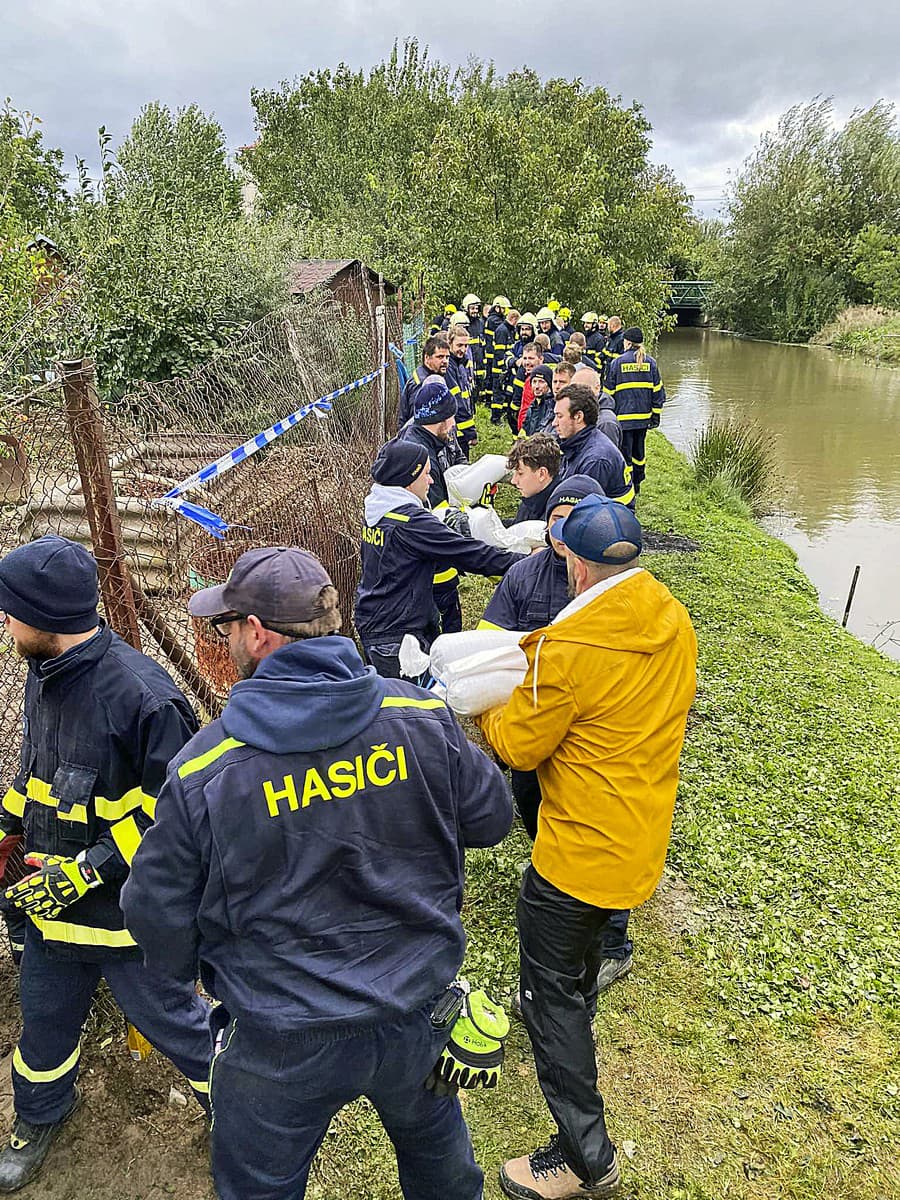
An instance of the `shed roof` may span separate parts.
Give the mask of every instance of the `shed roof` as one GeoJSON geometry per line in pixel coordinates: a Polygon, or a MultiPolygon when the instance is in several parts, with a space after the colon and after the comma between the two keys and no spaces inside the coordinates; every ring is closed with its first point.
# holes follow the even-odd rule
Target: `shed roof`
{"type": "MultiPolygon", "coordinates": [[[[326,286],[346,270],[358,270],[366,274],[371,285],[377,287],[378,283],[378,273],[357,259],[347,260],[306,259],[293,263],[289,272],[291,294],[302,294],[313,290],[317,287],[326,286]]],[[[396,286],[385,279],[384,284],[385,292],[391,295],[397,292],[396,286]]]]}

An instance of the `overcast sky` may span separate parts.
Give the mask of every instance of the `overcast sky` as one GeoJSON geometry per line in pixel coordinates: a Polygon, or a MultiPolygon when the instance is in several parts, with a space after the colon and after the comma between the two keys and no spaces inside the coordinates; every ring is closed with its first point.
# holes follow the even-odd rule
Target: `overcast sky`
{"type": "Polygon", "coordinates": [[[408,0],[143,0],[22,0],[5,5],[0,40],[0,95],[43,117],[46,142],[64,148],[70,171],[76,154],[96,162],[96,129],[103,123],[119,141],[144,102],[155,98],[174,107],[194,101],[221,121],[232,149],[254,138],[249,91],[343,60],[352,66],[369,66],[389,52],[393,39],[416,35],[442,61],[457,65],[471,55],[493,59],[502,72],[527,64],[545,75],[577,76],[643,105],[654,129],[654,159],[668,164],[697,198],[700,211],[713,211],[730,175],[786,107],[821,94],[833,96],[839,118],[879,98],[900,101],[900,4],[895,0],[859,0],[854,4],[824,0],[698,2],[694,0],[648,0],[604,5],[595,0],[501,4],[493,0],[460,0],[428,5],[408,0]]]}

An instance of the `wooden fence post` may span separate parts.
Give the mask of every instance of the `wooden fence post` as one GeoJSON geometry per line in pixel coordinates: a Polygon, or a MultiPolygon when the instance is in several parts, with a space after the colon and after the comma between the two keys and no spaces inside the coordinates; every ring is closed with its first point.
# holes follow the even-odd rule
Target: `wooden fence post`
{"type": "Polygon", "coordinates": [[[95,366],[88,359],[62,362],[62,382],[68,421],[78,467],[99,577],[99,584],[107,619],[112,629],[136,649],[142,649],[138,617],[122,540],[121,530],[101,413],[95,385],[95,366]]]}

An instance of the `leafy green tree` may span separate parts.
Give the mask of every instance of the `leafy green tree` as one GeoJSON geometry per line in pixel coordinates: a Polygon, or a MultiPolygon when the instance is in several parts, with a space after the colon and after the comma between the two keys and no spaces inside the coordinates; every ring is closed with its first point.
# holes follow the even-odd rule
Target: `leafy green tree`
{"type": "Polygon", "coordinates": [[[833,128],[831,101],[820,99],[806,106],[793,108],[782,117],[776,131],[765,135],[733,185],[728,211],[729,227],[718,292],[719,311],[737,330],[784,339],[808,339],[847,302],[866,302],[872,293],[854,270],[854,242],[865,225],[874,222],[889,230],[897,230],[900,213],[900,149],[891,106],[882,102],[852,116],[842,130],[833,128]]]}
{"type": "Polygon", "coordinates": [[[853,245],[854,272],[858,280],[872,289],[872,299],[875,304],[900,310],[900,234],[888,232],[878,225],[868,224],[860,231],[853,245]]]}
{"type": "Polygon", "coordinates": [[[0,112],[0,211],[14,210],[31,236],[44,230],[66,202],[65,181],[62,150],[44,148],[39,118],[31,113],[15,110],[8,98],[0,112]]]}

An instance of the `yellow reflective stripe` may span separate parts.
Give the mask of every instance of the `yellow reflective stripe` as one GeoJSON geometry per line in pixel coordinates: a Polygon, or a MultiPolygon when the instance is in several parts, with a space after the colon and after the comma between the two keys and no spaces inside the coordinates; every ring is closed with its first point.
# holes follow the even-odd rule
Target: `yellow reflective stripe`
{"type": "Polygon", "coordinates": [[[439,584],[451,581],[458,576],[458,572],[456,568],[448,568],[450,569],[435,573],[433,577],[433,584],[439,584]]]}
{"type": "Polygon", "coordinates": [[[476,420],[474,418],[462,422],[458,422],[456,426],[458,430],[465,430],[475,426],[476,420]]]}
{"type": "Polygon", "coordinates": [[[658,392],[662,389],[663,385],[661,381],[653,386],[653,391],[658,392]]]}
{"type": "Polygon", "coordinates": [[[476,627],[476,630],[501,630],[505,628],[482,618],[476,627]]]}
{"type": "Polygon", "coordinates": [[[455,385],[454,387],[450,389],[450,393],[457,396],[461,394],[459,385],[455,385]]]}
{"type": "MultiPolygon", "coordinates": [[[[26,794],[28,799],[46,806],[58,809],[59,799],[53,795],[50,784],[36,777],[30,777],[26,786],[26,794]]],[[[57,812],[58,819],[86,823],[88,818],[86,805],[73,804],[67,812],[57,812]]]]}
{"type": "Polygon", "coordinates": [[[130,816],[112,826],[111,832],[115,843],[126,863],[130,865],[141,841],[141,833],[133,817],[130,816]]]}
{"type": "Polygon", "coordinates": [[[612,391],[611,393],[608,388],[604,388],[602,394],[609,397],[610,399],[614,398],[612,391]]]}
{"type": "Polygon", "coordinates": [[[142,810],[150,820],[155,820],[155,815],[157,803],[157,798],[146,794],[141,805],[142,810]]]}
{"type": "Polygon", "coordinates": [[[392,512],[384,513],[385,518],[400,522],[407,522],[410,520],[409,516],[392,512]]]}
{"type": "Polygon", "coordinates": [[[637,382],[621,383],[616,385],[615,392],[639,388],[647,390],[650,389],[650,385],[649,381],[642,381],[637,382]]]}
{"type": "Polygon", "coordinates": [[[621,422],[649,419],[652,414],[649,410],[648,412],[643,412],[627,414],[617,414],[617,419],[621,422]]]}
{"type": "Polygon", "coordinates": [[[127,930],[112,930],[85,926],[54,920],[49,920],[31,916],[30,918],[45,939],[84,946],[97,946],[111,948],[130,948],[137,944],[127,930]]]}
{"type": "Polygon", "coordinates": [[[72,1053],[59,1067],[42,1071],[31,1069],[25,1062],[17,1045],[13,1055],[13,1068],[22,1077],[32,1083],[48,1083],[53,1082],[61,1078],[71,1070],[77,1064],[80,1054],[80,1041],[72,1053]]]}
{"type": "Polygon", "coordinates": [[[448,499],[441,501],[435,506],[433,511],[437,511],[446,508],[450,508],[448,499]]]}
{"type": "Polygon", "coordinates": [[[514,381],[514,386],[524,389],[524,385],[525,381],[522,379],[516,378],[514,381]]]}
{"type": "Polygon", "coordinates": [[[211,764],[230,750],[244,746],[244,742],[228,737],[203,754],[188,760],[178,768],[178,776],[183,779],[211,764]]]}
{"type": "Polygon", "coordinates": [[[120,799],[112,801],[100,796],[94,798],[94,807],[98,816],[106,820],[113,822],[121,819],[136,809],[143,807],[146,801],[151,801],[155,799],[146,793],[139,786],[129,790],[120,799]]]}
{"type": "Polygon", "coordinates": [[[636,494],[633,486],[621,495],[613,497],[615,501],[626,505],[635,499],[636,494]]]}
{"type": "Polygon", "coordinates": [[[661,415],[661,406],[660,408],[654,407],[652,411],[654,415],[661,415]]]}
{"type": "Polygon", "coordinates": [[[446,707],[445,702],[437,698],[424,700],[414,699],[402,696],[387,696],[382,699],[381,708],[396,708],[407,707],[423,709],[434,709],[446,707]]]}
{"type": "Polygon", "coordinates": [[[203,1094],[209,1094],[209,1085],[207,1081],[195,1081],[190,1079],[186,1079],[190,1086],[195,1092],[203,1094]]]}
{"type": "Polygon", "coordinates": [[[5,794],[2,801],[2,807],[13,816],[20,818],[24,815],[24,808],[26,801],[26,796],[13,787],[10,787],[5,794]]]}

